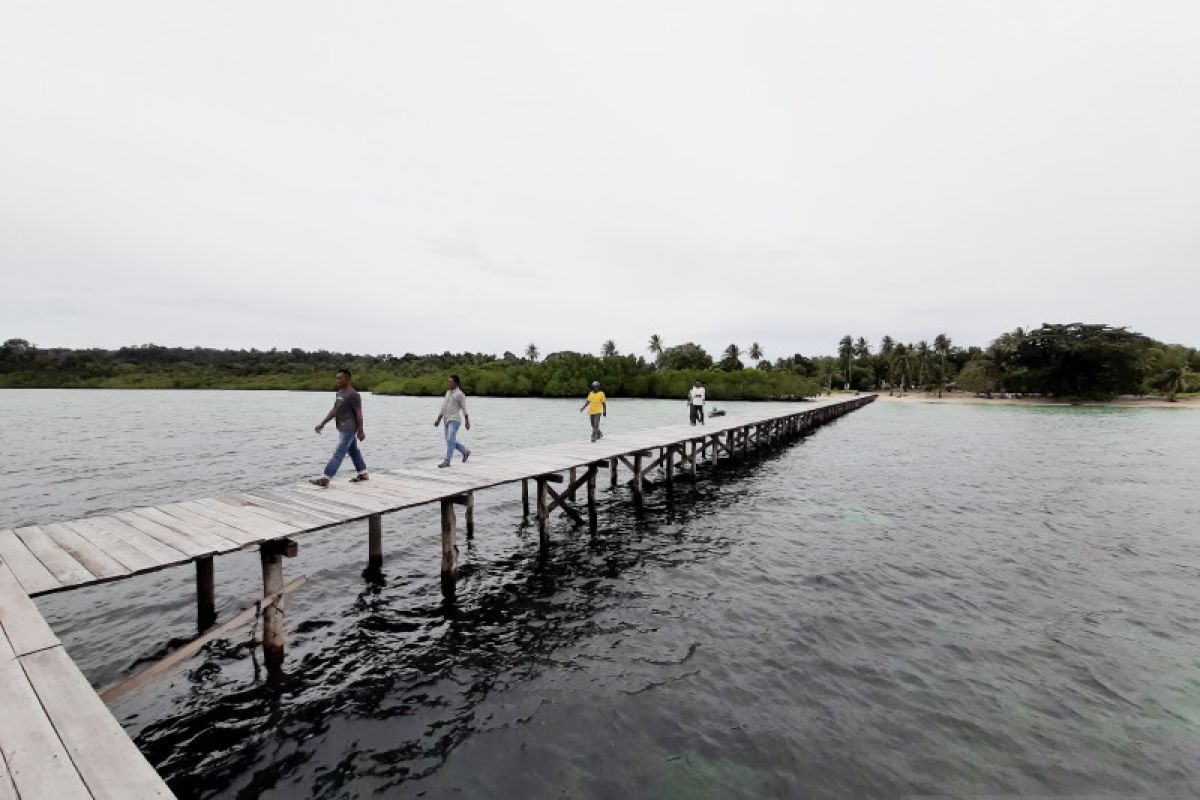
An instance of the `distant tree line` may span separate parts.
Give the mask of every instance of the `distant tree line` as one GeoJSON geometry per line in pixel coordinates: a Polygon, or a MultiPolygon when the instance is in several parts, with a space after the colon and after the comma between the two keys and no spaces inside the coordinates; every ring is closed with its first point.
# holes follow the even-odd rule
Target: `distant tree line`
{"type": "Polygon", "coordinates": [[[799,353],[769,361],[761,344],[729,345],[715,358],[693,341],[670,346],[657,333],[648,339],[646,356],[620,353],[614,339],[601,343],[599,356],[566,351],[542,355],[536,343],[527,344],[522,355],[473,353],[355,355],[330,351],[174,348],[150,344],[116,349],[40,349],[24,339],[10,339],[0,346],[0,388],[189,388],[328,390],[332,370],[348,366],[359,389],[383,393],[425,395],[443,393],[446,373],[458,372],[469,394],[516,397],[567,397],[581,395],[593,379],[601,381],[607,393],[624,397],[682,398],[697,377],[706,383],[711,399],[797,399],[833,389],[896,392],[961,390],[979,394],[1012,393],[1074,398],[1105,398],[1123,394],[1161,393],[1173,399],[1179,394],[1200,391],[1200,356],[1195,348],[1165,344],[1122,328],[1076,323],[1005,333],[985,348],[955,346],[947,334],[913,344],[883,336],[877,349],[864,337],[843,336],[834,355],[807,357],[799,353]]]}
{"type": "Polygon", "coordinates": [[[884,335],[877,351],[862,337],[843,336],[835,359],[817,358],[812,363],[826,385],[858,390],[884,390],[899,394],[915,390],[939,393],[951,388],[990,397],[996,393],[1076,399],[1107,399],[1120,395],[1162,394],[1172,401],[1180,394],[1200,391],[1200,354],[1195,348],[1166,344],[1123,328],[1099,324],[1045,324],[1034,330],[1017,329],[1001,335],[985,348],[974,346],[959,349],[944,333],[930,342],[904,344],[884,335]]]}

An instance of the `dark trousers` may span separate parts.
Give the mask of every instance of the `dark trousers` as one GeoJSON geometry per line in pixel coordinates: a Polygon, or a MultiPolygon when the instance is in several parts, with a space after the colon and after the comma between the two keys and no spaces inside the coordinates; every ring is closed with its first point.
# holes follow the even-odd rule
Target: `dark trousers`
{"type": "Polygon", "coordinates": [[[701,405],[690,405],[690,422],[693,424],[699,423],[704,425],[704,407],[701,405]]]}

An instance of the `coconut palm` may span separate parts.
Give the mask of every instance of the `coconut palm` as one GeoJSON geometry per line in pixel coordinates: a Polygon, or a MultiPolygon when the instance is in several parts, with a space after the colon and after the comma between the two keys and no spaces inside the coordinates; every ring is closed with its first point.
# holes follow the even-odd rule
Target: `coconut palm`
{"type": "Polygon", "coordinates": [[[537,347],[534,343],[531,343],[526,346],[525,353],[526,357],[532,362],[537,363],[539,356],[539,351],[537,347]]]}
{"type": "MultiPolygon", "coordinates": [[[[879,380],[886,379],[890,387],[891,381],[890,370],[890,366],[895,343],[890,335],[885,335],[881,340],[879,352],[878,364],[876,372],[879,380]]],[[[880,388],[878,382],[876,388],[880,388]]]]}
{"type": "Polygon", "coordinates": [[[925,340],[920,340],[917,345],[915,351],[918,363],[918,375],[917,386],[925,386],[925,374],[927,361],[932,352],[929,343],[925,340]]]}
{"type": "Polygon", "coordinates": [[[759,362],[763,359],[764,353],[763,349],[758,342],[753,342],[748,351],[748,355],[751,360],[755,362],[759,362]]]}
{"type": "Polygon", "coordinates": [[[603,357],[612,357],[618,355],[617,347],[614,340],[610,339],[603,343],[601,350],[603,357]]]}
{"type": "Polygon", "coordinates": [[[657,334],[652,334],[649,340],[648,347],[649,352],[657,359],[661,356],[664,350],[662,338],[657,334]]]}
{"type": "Polygon", "coordinates": [[[912,366],[910,351],[911,346],[907,346],[903,344],[896,344],[893,350],[893,357],[890,372],[894,380],[899,382],[899,395],[903,397],[905,386],[910,382],[912,366]]]}
{"type": "Polygon", "coordinates": [[[939,377],[938,397],[942,397],[942,391],[946,381],[946,362],[951,346],[951,339],[944,333],[936,336],[934,341],[933,348],[934,352],[940,356],[941,366],[939,377]]]}
{"type": "Polygon", "coordinates": [[[1153,379],[1153,386],[1165,392],[1169,402],[1176,402],[1176,394],[1186,391],[1191,374],[1187,364],[1181,362],[1171,365],[1153,379]]]}
{"type": "Polygon", "coordinates": [[[851,360],[854,354],[854,343],[851,335],[846,335],[839,341],[838,352],[839,358],[844,361],[845,367],[845,389],[849,391],[851,376],[851,360]]]}
{"type": "Polygon", "coordinates": [[[863,337],[859,337],[854,344],[854,355],[861,363],[866,361],[871,356],[871,347],[869,342],[863,337]]]}

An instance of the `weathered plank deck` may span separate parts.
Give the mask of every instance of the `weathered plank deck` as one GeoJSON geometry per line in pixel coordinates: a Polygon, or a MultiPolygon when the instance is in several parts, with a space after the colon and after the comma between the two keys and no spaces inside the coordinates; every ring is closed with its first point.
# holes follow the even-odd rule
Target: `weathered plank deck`
{"type": "MultiPolygon", "coordinates": [[[[536,517],[543,547],[549,543],[549,514],[557,508],[580,524],[596,525],[597,472],[607,467],[611,487],[617,488],[619,470],[624,466],[635,503],[641,501],[647,476],[657,472],[668,486],[680,475],[696,476],[698,467],[788,440],[875,400],[873,395],[801,406],[782,414],[741,413],[712,420],[707,426],[673,425],[609,436],[595,442],[570,442],[499,453],[478,452],[469,462],[442,471],[433,466],[373,473],[366,483],[339,482],[322,489],[305,482],[204,499],[183,501],[81,519],[0,530],[0,798],[152,798],[173,796],[113,718],[41,616],[30,597],[196,562],[198,621],[202,629],[213,622],[213,556],[257,546],[262,560],[265,598],[278,598],[284,591],[281,559],[297,554],[290,537],[368,518],[369,569],[382,562],[381,514],[440,501],[441,507],[443,587],[452,593],[457,572],[456,505],[465,505],[467,535],[474,531],[474,492],[505,484],[521,482],[524,515],[530,516],[530,483],[536,484],[536,517]],[[587,518],[573,506],[580,490],[586,491],[587,518]]],[[[282,615],[273,601],[260,603],[266,664],[278,667],[283,653],[282,615]]]]}

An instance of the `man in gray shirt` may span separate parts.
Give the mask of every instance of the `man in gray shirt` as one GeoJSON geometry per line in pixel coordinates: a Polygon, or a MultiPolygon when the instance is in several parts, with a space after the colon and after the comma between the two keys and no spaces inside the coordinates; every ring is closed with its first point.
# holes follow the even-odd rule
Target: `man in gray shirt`
{"type": "Polygon", "coordinates": [[[462,453],[462,460],[465,464],[472,452],[457,440],[458,429],[465,419],[465,429],[470,430],[471,424],[466,408],[466,398],[460,387],[459,375],[450,375],[448,382],[449,388],[444,397],[440,412],[434,424],[436,428],[444,419],[445,425],[444,429],[447,448],[446,457],[438,466],[442,468],[449,467],[455,451],[462,453]]]}
{"type": "Polygon", "coordinates": [[[348,453],[358,473],[350,482],[360,482],[368,480],[367,467],[357,443],[365,440],[364,422],[361,398],[351,385],[351,370],[342,368],[336,373],[337,390],[334,406],[315,429],[318,435],[329,421],[335,419],[339,437],[337,447],[333,456],[328,463],[322,477],[310,481],[315,485],[327,487],[337,472],[348,453]]]}

